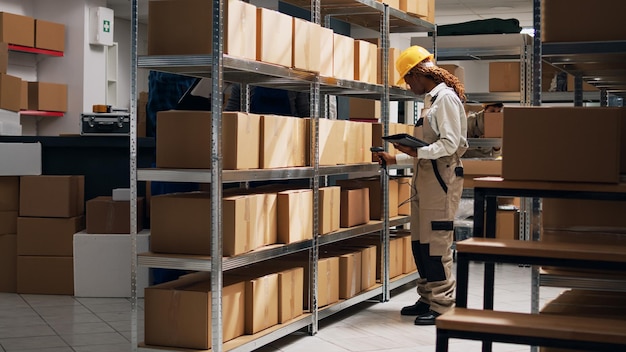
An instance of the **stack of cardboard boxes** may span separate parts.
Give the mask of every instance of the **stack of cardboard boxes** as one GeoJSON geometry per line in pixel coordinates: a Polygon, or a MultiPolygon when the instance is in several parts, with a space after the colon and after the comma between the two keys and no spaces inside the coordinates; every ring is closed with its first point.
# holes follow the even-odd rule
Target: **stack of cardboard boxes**
{"type": "Polygon", "coordinates": [[[17,222],[19,206],[19,177],[15,176],[2,176],[0,179],[0,292],[16,292],[17,282],[16,278],[17,252],[17,240],[16,236],[17,230],[17,222]]]}
{"type": "Polygon", "coordinates": [[[17,225],[17,293],[62,294],[72,295],[74,291],[73,274],[73,238],[74,234],[84,229],[84,176],[21,176],[20,181],[19,214],[17,225]]]}

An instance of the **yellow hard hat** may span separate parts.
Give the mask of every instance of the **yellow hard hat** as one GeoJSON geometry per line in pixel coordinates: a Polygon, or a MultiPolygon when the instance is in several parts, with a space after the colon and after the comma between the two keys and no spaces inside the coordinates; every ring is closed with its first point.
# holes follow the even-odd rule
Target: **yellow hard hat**
{"type": "Polygon", "coordinates": [[[400,79],[395,85],[400,85],[404,83],[404,76],[415,66],[421,62],[427,59],[432,59],[435,57],[429,51],[420,46],[411,46],[402,52],[399,57],[396,61],[395,65],[397,70],[400,75],[400,79]]]}

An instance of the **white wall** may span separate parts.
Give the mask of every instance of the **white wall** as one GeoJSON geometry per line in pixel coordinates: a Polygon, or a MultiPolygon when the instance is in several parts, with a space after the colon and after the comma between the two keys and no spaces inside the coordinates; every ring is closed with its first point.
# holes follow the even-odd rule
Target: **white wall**
{"type": "MultiPolygon", "coordinates": [[[[114,37],[114,41],[118,43],[118,82],[117,107],[130,109],[130,86],[131,82],[130,78],[131,64],[131,28],[130,21],[123,19],[115,18],[114,29],[115,27],[114,37]]],[[[144,24],[139,24],[137,34],[138,35],[137,42],[138,47],[137,51],[139,55],[145,55],[147,52],[147,26],[144,24]]],[[[137,74],[137,92],[148,91],[148,70],[142,69],[138,69],[137,74]]]]}

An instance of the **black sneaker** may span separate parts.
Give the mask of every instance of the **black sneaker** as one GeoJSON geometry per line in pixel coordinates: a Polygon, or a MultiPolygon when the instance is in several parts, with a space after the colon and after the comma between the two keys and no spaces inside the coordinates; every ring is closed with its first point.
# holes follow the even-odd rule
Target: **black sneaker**
{"type": "Polygon", "coordinates": [[[431,310],[429,310],[429,311],[416,317],[415,321],[414,322],[415,325],[435,325],[435,321],[437,317],[441,315],[441,314],[431,310]]]}
{"type": "Polygon", "coordinates": [[[408,306],[406,306],[401,309],[401,315],[408,316],[418,316],[427,313],[430,309],[430,305],[420,301],[417,301],[414,305],[408,306]]]}

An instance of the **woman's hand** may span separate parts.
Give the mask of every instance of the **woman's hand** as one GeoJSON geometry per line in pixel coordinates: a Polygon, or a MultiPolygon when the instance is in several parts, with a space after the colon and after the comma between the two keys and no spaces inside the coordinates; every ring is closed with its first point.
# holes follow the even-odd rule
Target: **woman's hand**
{"type": "Polygon", "coordinates": [[[378,157],[379,164],[383,164],[381,163],[384,161],[386,165],[392,165],[397,163],[396,160],[395,156],[393,156],[390,154],[386,152],[378,152],[374,154],[378,157]]]}
{"type": "Polygon", "coordinates": [[[401,145],[397,143],[393,143],[394,148],[395,148],[401,152],[411,156],[413,157],[417,157],[417,150],[407,146],[401,145]]]}

